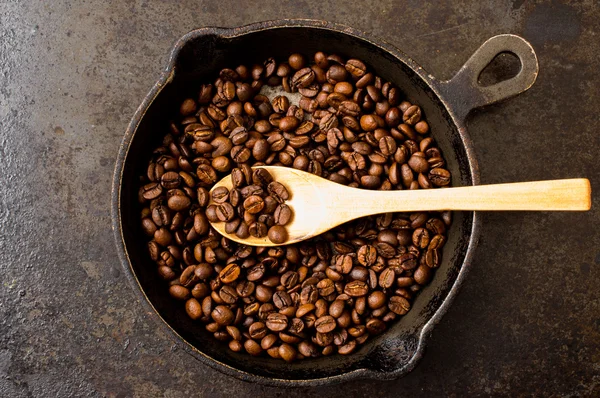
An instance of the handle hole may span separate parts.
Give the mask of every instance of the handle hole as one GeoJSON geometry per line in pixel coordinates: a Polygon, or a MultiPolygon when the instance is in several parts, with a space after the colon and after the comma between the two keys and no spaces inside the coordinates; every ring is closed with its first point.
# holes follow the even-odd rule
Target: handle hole
{"type": "Polygon", "coordinates": [[[481,71],[478,77],[478,84],[484,87],[490,86],[515,77],[519,72],[522,66],[518,57],[514,54],[510,52],[501,52],[493,58],[491,62],[481,71]]]}

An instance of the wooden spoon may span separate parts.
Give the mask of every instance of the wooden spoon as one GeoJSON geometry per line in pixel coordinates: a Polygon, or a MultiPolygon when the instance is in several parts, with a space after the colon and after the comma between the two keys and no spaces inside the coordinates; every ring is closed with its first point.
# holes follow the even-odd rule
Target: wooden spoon
{"type": "MultiPolygon", "coordinates": [[[[291,244],[314,237],[348,221],[370,215],[393,212],[438,211],[450,210],[495,211],[505,210],[580,211],[590,210],[591,204],[591,189],[589,180],[583,178],[459,187],[442,189],[378,191],[351,188],[300,170],[286,167],[270,166],[259,166],[268,170],[275,180],[285,185],[292,197],[286,202],[292,209],[295,215],[286,227],[290,238],[283,244],[291,244]]],[[[224,222],[211,223],[219,233],[234,241],[251,246],[281,246],[271,242],[267,237],[240,239],[234,234],[226,234],[224,222]]],[[[232,189],[231,175],[227,175],[211,189],[222,186],[232,189]]]]}

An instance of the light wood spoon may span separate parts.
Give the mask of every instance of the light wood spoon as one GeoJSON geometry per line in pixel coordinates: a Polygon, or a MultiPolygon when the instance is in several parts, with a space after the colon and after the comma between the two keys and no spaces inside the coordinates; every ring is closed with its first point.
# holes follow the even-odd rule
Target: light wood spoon
{"type": "MultiPolygon", "coordinates": [[[[302,241],[323,233],[341,224],[364,216],[392,212],[438,211],[450,210],[495,211],[505,210],[514,211],[532,210],[551,211],[561,210],[572,211],[582,211],[589,210],[591,206],[591,189],[589,180],[582,178],[472,186],[438,189],[379,191],[352,188],[333,182],[310,173],[287,167],[271,166],[258,166],[269,171],[275,180],[287,187],[291,197],[286,203],[292,208],[294,215],[287,227],[289,238],[283,245],[302,241]]],[[[251,246],[281,246],[271,242],[267,237],[240,239],[234,234],[226,234],[224,222],[211,223],[219,233],[234,241],[251,246]]],[[[211,191],[220,186],[233,188],[230,174],[216,184],[211,191]]]]}

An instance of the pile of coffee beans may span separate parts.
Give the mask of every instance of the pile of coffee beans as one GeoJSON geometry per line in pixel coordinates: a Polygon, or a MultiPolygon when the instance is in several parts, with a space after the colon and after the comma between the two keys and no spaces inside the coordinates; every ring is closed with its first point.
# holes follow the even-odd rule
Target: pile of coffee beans
{"type": "MultiPolygon", "coordinates": [[[[372,337],[385,331],[391,322],[407,314],[417,293],[430,281],[440,262],[452,213],[448,212],[391,213],[354,220],[312,239],[297,244],[267,248],[239,245],[219,235],[210,225],[209,220],[229,220],[229,231],[262,235],[266,229],[261,225],[251,228],[252,223],[271,224],[269,211],[258,217],[251,215],[259,198],[250,199],[255,188],[239,191],[237,216],[249,226],[247,232],[233,221],[231,208],[209,207],[211,187],[219,180],[232,172],[247,184],[264,186],[268,179],[256,185],[252,167],[266,165],[294,167],[352,187],[377,190],[426,189],[449,186],[451,177],[420,107],[404,98],[399,88],[377,76],[362,61],[318,52],[309,59],[297,53],[284,60],[267,59],[263,64],[221,70],[214,83],[202,84],[196,97],[184,99],[160,146],[155,150],[140,188],[142,229],[149,237],[148,250],[172,297],[181,302],[190,317],[234,351],[280,358],[288,361],[334,354],[350,354],[372,337]],[[270,99],[260,92],[263,86],[279,87],[283,94],[270,99]],[[300,96],[297,106],[289,102],[293,96],[300,96]]],[[[258,194],[269,209],[275,204],[258,194]]]]}
{"type": "Polygon", "coordinates": [[[222,185],[214,189],[211,195],[214,203],[209,205],[206,209],[206,216],[210,222],[225,222],[225,233],[233,234],[244,240],[250,236],[257,238],[267,237],[272,243],[281,244],[287,241],[288,235],[285,225],[289,223],[293,216],[293,212],[290,206],[283,203],[290,198],[290,193],[282,183],[275,181],[272,176],[266,169],[258,168],[253,170],[245,163],[241,168],[234,168],[231,173],[232,191],[222,185]]]}

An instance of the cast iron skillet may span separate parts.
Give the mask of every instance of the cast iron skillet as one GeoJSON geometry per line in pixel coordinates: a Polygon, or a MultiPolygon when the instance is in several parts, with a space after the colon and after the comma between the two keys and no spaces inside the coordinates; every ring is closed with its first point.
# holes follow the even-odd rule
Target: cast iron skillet
{"type": "Polygon", "coordinates": [[[509,34],[492,37],[481,46],[451,80],[441,81],[428,74],[414,61],[393,46],[346,26],[314,20],[283,20],[259,23],[233,29],[205,28],[195,30],[180,38],[172,51],[167,68],[139,107],[128,128],[120,148],[114,176],[112,200],[112,221],[119,255],[126,273],[140,300],[155,313],[161,327],[172,335],[182,348],[200,361],[228,374],[245,380],[274,385],[317,385],[359,378],[389,379],[401,376],[412,370],[423,354],[426,341],[433,327],[448,309],[467,273],[479,235],[479,216],[472,212],[456,212],[443,255],[443,261],[431,283],[419,293],[410,312],[392,325],[387,332],[368,342],[352,355],[305,360],[290,364],[267,358],[255,358],[229,351],[225,344],[219,343],[200,325],[193,323],[186,315],[183,306],[173,302],[147,253],[146,238],[141,231],[139,218],[141,207],[137,201],[139,176],[144,174],[152,149],[158,145],[167,130],[168,121],[184,97],[197,95],[200,82],[213,79],[220,67],[236,67],[240,63],[260,62],[270,56],[286,57],[293,52],[311,54],[319,50],[362,59],[385,79],[395,83],[411,102],[419,104],[425,113],[433,134],[447,161],[447,166],[452,173],[454,186],[479,184],[479,171],[471,141],[465,129],[465,118],[472,109],[500,101],[525,91],[535,82],[538,71],[537,59],[531,46],[522,38],[509,34]],[[521,69],[515,77],[487,87],[478,84],[478,76],[494,57],[503,52],[515,53],[521,63],[521,69]]]}

